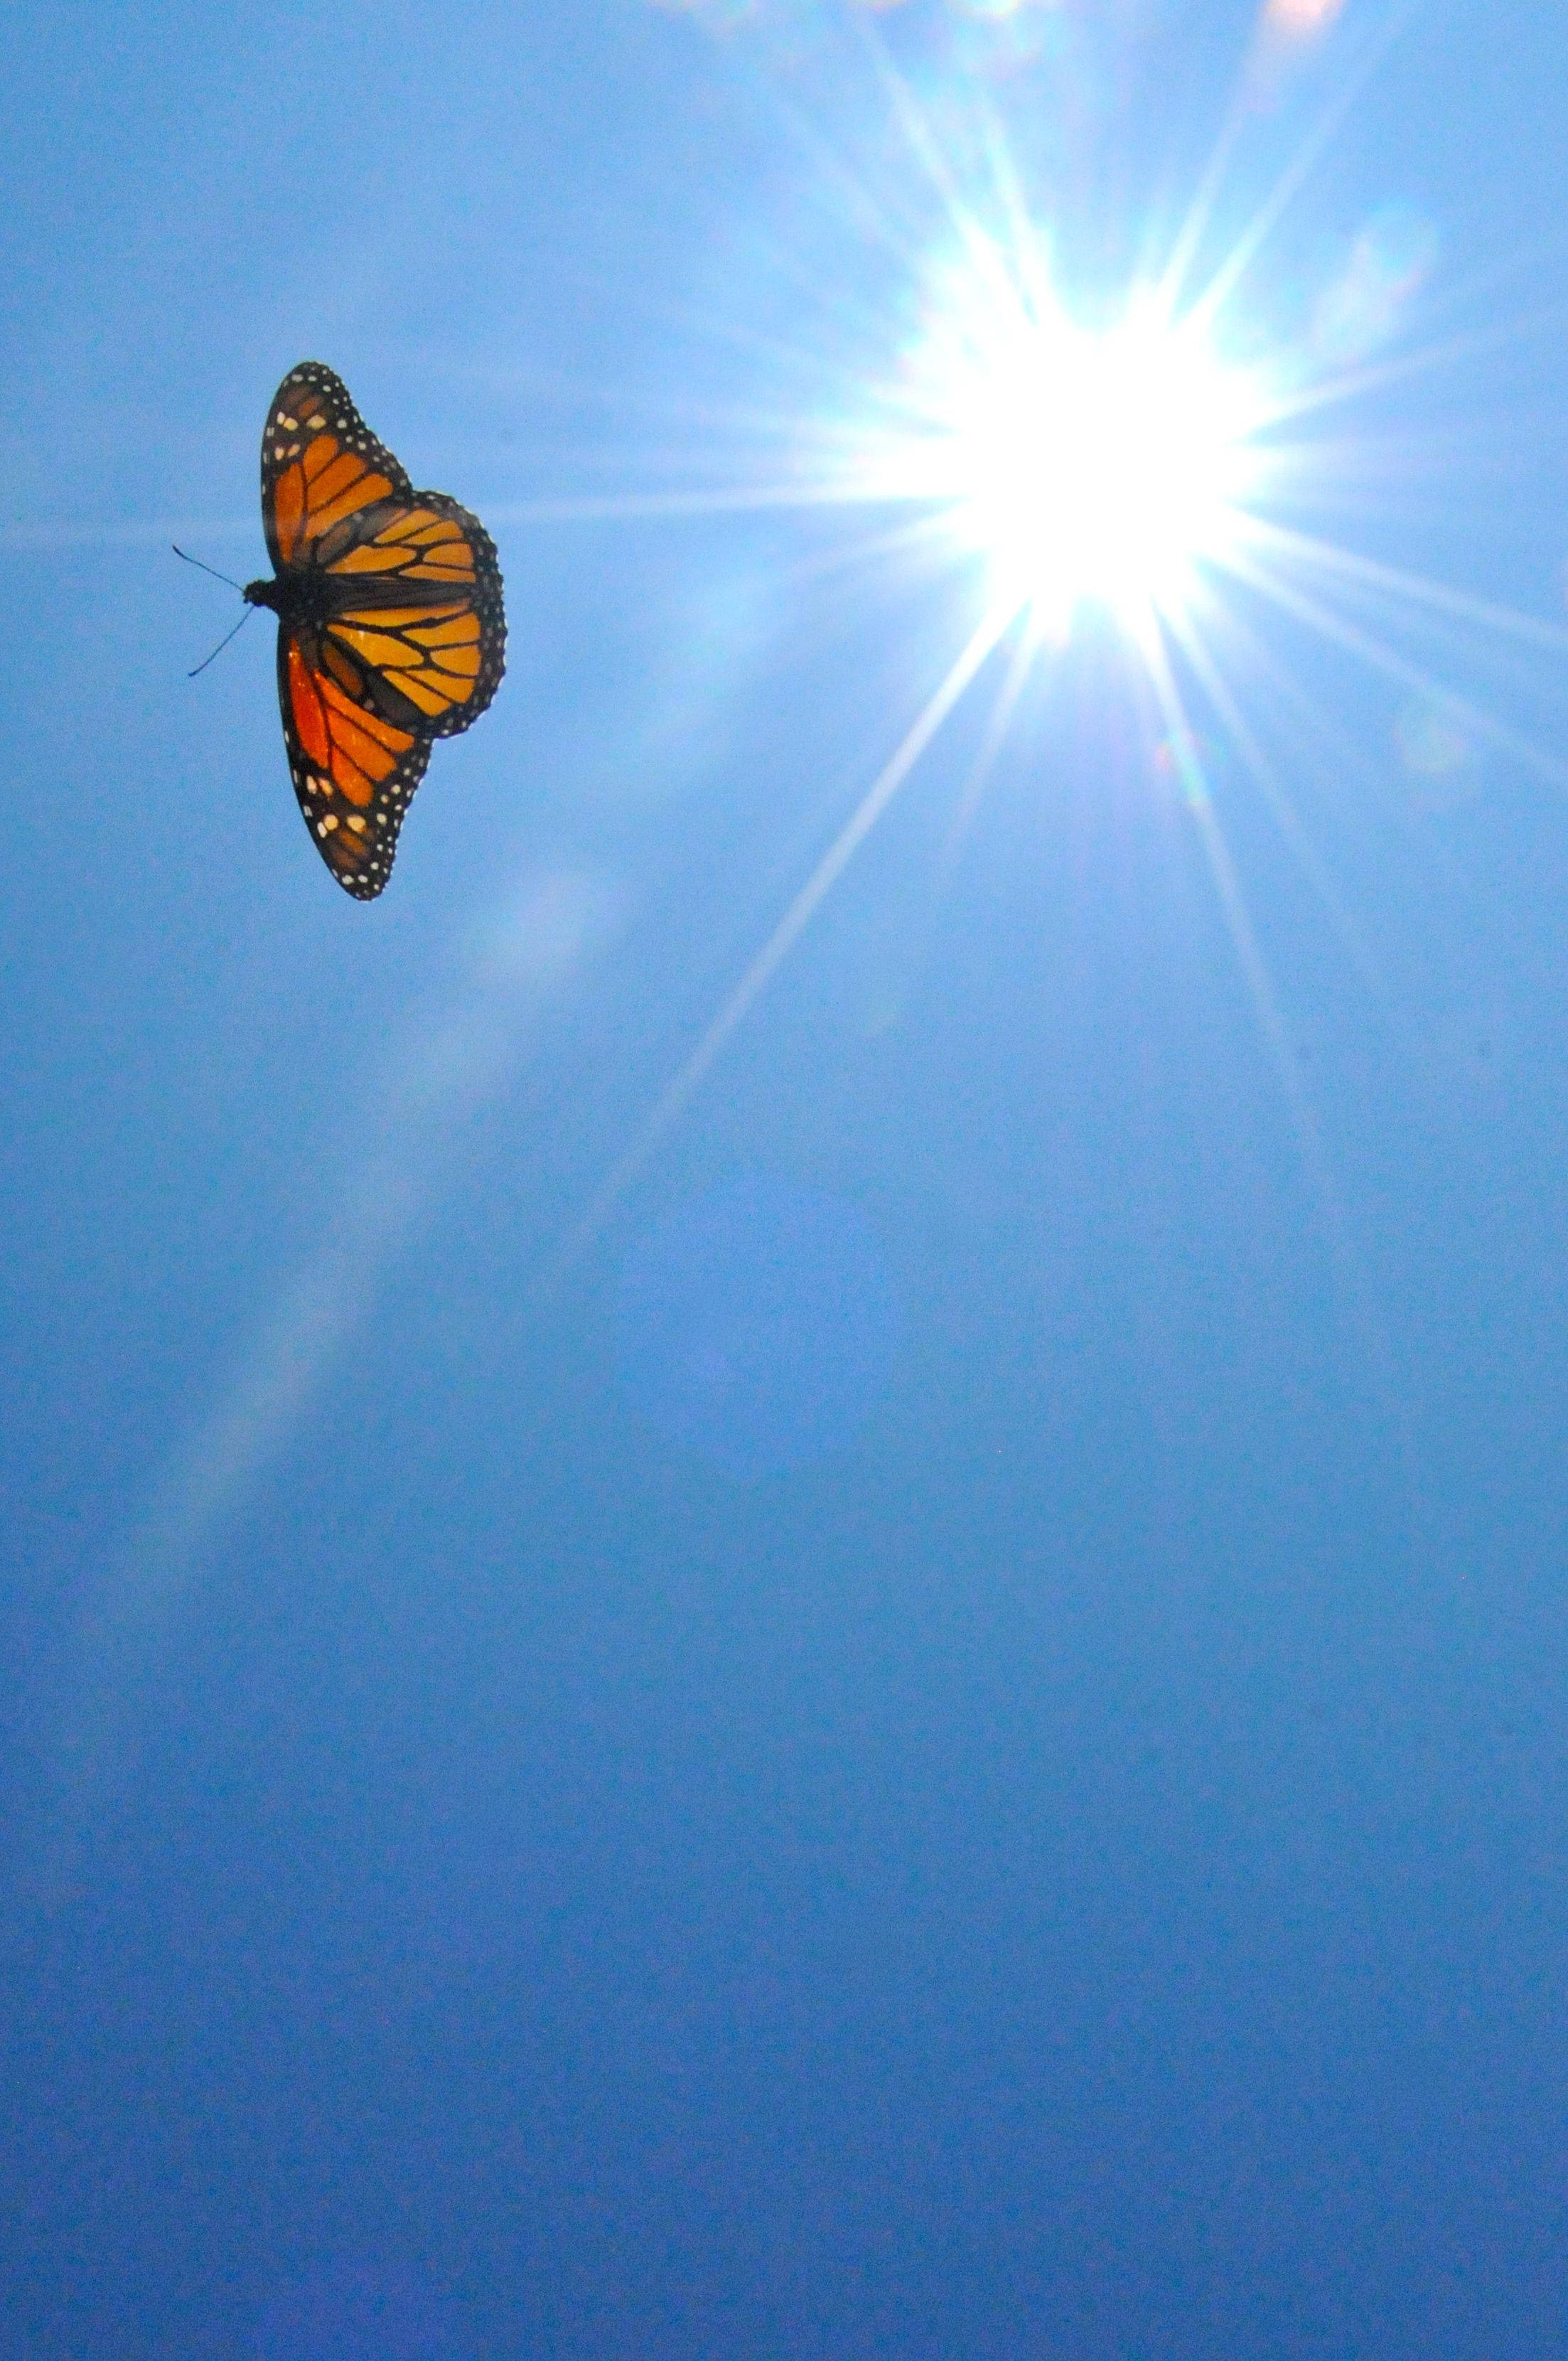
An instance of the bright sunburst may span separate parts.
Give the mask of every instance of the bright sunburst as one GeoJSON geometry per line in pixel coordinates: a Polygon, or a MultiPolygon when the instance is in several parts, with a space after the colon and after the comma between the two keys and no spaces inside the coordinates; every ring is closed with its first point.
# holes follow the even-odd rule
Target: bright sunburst
{"type": "Polygon", "coordinates": [[[1027,607],[1044,636],[1064,637],[1080,601],[1096,602],[1139,635],[1155,614],[1174,615],[1190,599],[1197,566],[1234,554],[1246,501],[1262,485],[1267,460],[1254,438],[1269,412],[1257,376],[1223,363],[1197,315],[1173,322],[1155,290],[1135,292],[1119,321],[1096,334],[1076,323],[1051,292],[1015,293],[992,258],[991,268],[968,269],[946,287],[927,335],[911,357],[910,397],[927,429],[889,467],[890,483],[948,504],[948,526],[959,545],[983,557],[991,573],[991,603],[1011,614],[1027,607]]]}
{"type": "MultiPolygon", "coordinates": [[[[685,487],[579,503],[582,514],[696,514],[762,509],[844,512],[837,554],[802,557],[801,577],[840,568],[846,583],[944,576],[955,587],[949,652],[910,687],[880,768],[698,1040],[584,1219],[587,1238],[690,1097],[949,719],[972,696],[985,709],[950,824],[953,843],[974,819],[1030,680],[1047,678],[1079,617],[1110,619],[1135,653],[1126,675],[1153,780],[1176,780],[1303,1143],[1314,1128],[1210,769],[1252,787],[1344,939],[1355,932],[1298,801],[1305,764],[1364,759],[1283,652],[1315,641],[1365,669],[1399,705],[1398,757],[1412,775],[1461,774],[1487,748],[1566,788],[1568,766],[1521,700],[1525,655],[1568,658],[1568,634],[1555,619],[1513,611],[1375,556],[1363,547],[1407,457],[1417,484],[1422,438],[1358,434],[1356,399],[1442,364],[1449,346],[1398,349],[1437,249],[1434,225],[1407,206],[1385,202],[1349,237],[1278,269],[1270,248],[1335,131],[1409,12],[1394,6],[1280,156],[1272,135],[1292,72],[1337,25],[1339,0],[1261,0],[1235,102],[1185,214],[1153,217],[1121,242],[1146,258],[1119,299],[1086,266],[1103,241],[1071,234],[1071,209],[1043,171],[1034,190],[998,109],[970,82],[906,82],[861,11],[856,19],[896,133],[884,181],[815,140],[835,258],[818,284],[807,240],[777,278],[806,304],[790,334],[773,318],[724,332],[778,375],[733,407],[734,478],[709,489],[723,412],[705,401],[685,487]],[[1267,167],[1251,206],[1231,194],[1250,142],[1267,167]],[[1055,240],[1076,267],[1053,269],[1055,240]],[[1081,313],[1069,290],[1094,291],[1081,313]]],[[[1014,7],[954,0],[965,25],[1013,26],[1014,7]]],[[[1535,702],[1560,729],[1552,671],[1535,702]]],[[[721,0],[663,0],[709,16],[721,0]]]]}

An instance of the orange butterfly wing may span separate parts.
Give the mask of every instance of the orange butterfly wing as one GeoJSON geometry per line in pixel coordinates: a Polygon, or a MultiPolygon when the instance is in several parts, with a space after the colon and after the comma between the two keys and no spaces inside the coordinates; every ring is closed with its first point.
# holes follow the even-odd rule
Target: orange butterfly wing
{"type": "Polygon", "coordinates": [[[272,402],[262,446],[262,521],[278,580],[258,588],[279,614],[279,691],[288,757],[301,810],[329,871],[356,898],[373,899],[389,876],[400,822],[428,763],[433,740],[465,730],[488,705],[504,673],[505,625],[501,580],[494,545],[476,517],[443,494],[414,491],[397,459],[368,432],[339,379],[320,363],[303,363],[288,375],[272,402]]]}

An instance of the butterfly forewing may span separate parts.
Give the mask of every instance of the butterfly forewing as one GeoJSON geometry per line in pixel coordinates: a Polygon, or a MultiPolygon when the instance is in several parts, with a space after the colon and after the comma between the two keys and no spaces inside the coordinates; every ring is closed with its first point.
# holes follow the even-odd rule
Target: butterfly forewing
{"type": "Polygon", "coordinates": [[[296,563],[313,563],[313,547],[333,525],[352,511],[388,500],[405,506],[412,497],[408,476],[395,457],[368,430],[339,378],[323,364],[307,362],[291,370],[274,397],[262,443],[261,478],[264,530],[275,571],[280,575],[296,563]]]}
{"type": "Polygon", "coordinates": [[[476,517],[443,494],[414,491],[401,466],[368,431],[337,377],[321,364],[304,363],[290,373],[275,397],[262,444],[263,524],[278,577],[280,702],[294,787],[313,838],[336,881],[358,898],[374,898],[388,880],[403,813],[424,771],[433,738],[461,732],[488,706],[504,671],[505,627],[501,580],[494,545],[476,517]]]}

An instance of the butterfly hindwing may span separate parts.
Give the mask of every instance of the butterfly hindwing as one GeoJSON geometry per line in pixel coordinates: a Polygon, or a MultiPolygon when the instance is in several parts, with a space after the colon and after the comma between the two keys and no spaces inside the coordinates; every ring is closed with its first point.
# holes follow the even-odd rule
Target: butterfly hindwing
{"type": "Polygon", "coordinates": [[[262,520],[278,581],[247,591],[279,613],[279,692],[293,785],[313,840],[335,880],[357,898],[374,898],[389,874],[400,822],[436,739],[463,731],[488,705],[504,673],[505,623],[501,579],[494,544],[477,517],[445,494],[415,491],[397,459],[368,431],[339,379],[321,363],[302,363],[287,376],[272,403],[262,447],[262,520]]]}
{"type": "Polygon", "coordinates": [[[488,708],[504,671],[505,630],[500,577],[494,544],[477,519],[455,501],[436,492],[415,492],[406,504],[385,502],[353,519],[354,536],[329,563],[334,595],[328,637],[364,666],[371,697],[388,716],[434,737],[458,734],[488,708]]]}
{"type": "Polygon", "coordinates": [[[389,876],[401,819],[428,763],[432,740],[391,725],[338,676],[346,668],[328,662],[333,652],[309,632],[280,630],[278,660],[280,704],[292,782],[306,825],[331,873],[355,898],[374,899],[389,876]]]}

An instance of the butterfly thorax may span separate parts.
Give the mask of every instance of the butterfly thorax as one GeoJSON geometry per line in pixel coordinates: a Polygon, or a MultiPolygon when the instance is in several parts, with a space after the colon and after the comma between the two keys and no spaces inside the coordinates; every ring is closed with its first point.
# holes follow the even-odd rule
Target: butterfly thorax
{"type": "Polygon", "coordinates": [[[248,605],[271,609],[287,626],[319,626],[329,619],[334,608],[332,587],[319,572],[310,568],[291,569],[275,577],[258,579],[245,586],[242,595],[248,605]]]}

